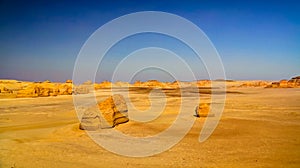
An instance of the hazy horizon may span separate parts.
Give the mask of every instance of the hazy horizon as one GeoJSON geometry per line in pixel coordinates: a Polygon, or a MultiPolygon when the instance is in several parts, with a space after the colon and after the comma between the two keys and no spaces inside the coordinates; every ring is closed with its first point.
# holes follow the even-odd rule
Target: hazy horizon
{"type": "MultiPolygon", "coordinates": [[[[21,2],[15,1],[1,1],[0,6],[1,16],[0,37],[1,41],[0,50],[1,61],[0,66],[0,79],[13,79],[29,81],[40,81],[49,80],[55,82],[63,82],[68,79],[72,79],[73,69],[77,55],[85,42],[93,32],[106,23],[125,14],[142,11],[161,11],[176,14],[191,21],[204,31],[217,50],[223,62],[226,78],[232,80],[275,80],[288,79],[300,75],[300,3],[296,1],[268,1],[264,2],[256,1],[247,2],[237,1],[224,2],[220,1],[192,1],[188,2],[172,1],[159,2],[155,1],[148,1],[144,3],[139,1],[89,2],[88,3],[67,1],[60,2],[44,1],[40,2],[28,1],[21,2]]],[[[149,34],[135,35],[122,40],[112,48],[105,56],[95,80],[96,82],[109,81],[114,69],[118,62],[134,51],[144,47],[159,47],[171,50],[183,58],[191,67],[194,71],[197,79],[208,79],[209,77],[201,60],[197,60],[193,52],[178,40],[158,34],[149,34]]],[[[175,81],[162,71],[151,70],[141,72],[134,80],[146,80],[151,79],[175,81]]],[[[179,80],[186,80],[184,74],[179,80]]],[[[152,59],[151,54],[144,58],[152,59]]]]}

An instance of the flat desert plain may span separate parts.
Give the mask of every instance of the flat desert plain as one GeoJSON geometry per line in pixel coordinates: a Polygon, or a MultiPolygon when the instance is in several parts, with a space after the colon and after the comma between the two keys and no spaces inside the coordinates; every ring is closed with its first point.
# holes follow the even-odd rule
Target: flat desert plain
{"type": "MultiPolygon", "coordinates": [[[[53,97],[19,98],[10,98],[0,99],[0,167],[28,168],[35,167],[155,167],[300,167],[300,88],[229,88],[226,97],[224,112],[218,125],[211,136],[205,141],[201,143],[197,140],[206,118],[196,118],[192,128],[182,140],[167,151],[148,157],[127,157],[112,153],[95,143],[84,130],[79,130],[79,121],[74,107],[72,95],[64,95],[53,97]]],[[[130,121],[112,128],[132,136],[151,136],[166,129],[177,115],[181,99],[179,95],[169,93],[164,111],[158,119],[144,123],[131,120],[130,121]]],[[[150,106],[148,93],[142,93],[133,90],[130,98],[136,110],[145,110],[150,106]]],[[[101,100],[107,98],[111,93],[105,89],[96,90],[97,99],[101,100]]],[[[201,101],[210,101],[210,94],[200,94],[201,101]]],[[[161,97],[153,96],[152,101],[160,101],[161,97]]],[[[133,109],[128,108],[129,115],[133,109]]],[[[191,116],[195,113],[191,110],[191,116]]]]}

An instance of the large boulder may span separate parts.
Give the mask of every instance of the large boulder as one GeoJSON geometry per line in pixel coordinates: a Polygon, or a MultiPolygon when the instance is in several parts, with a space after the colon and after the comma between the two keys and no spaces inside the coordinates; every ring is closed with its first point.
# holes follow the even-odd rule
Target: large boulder
{"type": "Polygon", "coordinates": [[[210,104],[208,103],[200,103],[197,107],[196,105],[195,111],[195,115],[193,116],[198,117],[213,117],[216,116],[212,113],[209,113],[210,109],[210,104]]]}
{"type": "Polygon", "coordinates": [[[101,118],[99,111],[94,107],[89,107],[84,113],[80,123],[80,129],[85,130],[94,131],[99,129],[100,127],[101,129],[101,123],[100,116],[101,118]]]}
{"type": "Polygon", "coordinates": [[[116,94],[99,103],[98,103],[97,107],[92,107],[86,110],[83,115],[80,125],[80,129],[92,131],[96,130],[100,128],[111,128],[123,123],[125,123],[129,121],[127,112],[128,112],[126,103],[122,95],[116,94]]]}
{"type": "Polygon", "coordinates": [[[125,123],[129,121],[128,116],[128,111],[127,106],[125,100],[122,95],[117,94],[112,96],[111,96],[102,102],[99,103],[98,106],[102,115],[106,122],[107,126],[112,127],[113,127],[119,124],[125,123]]]}

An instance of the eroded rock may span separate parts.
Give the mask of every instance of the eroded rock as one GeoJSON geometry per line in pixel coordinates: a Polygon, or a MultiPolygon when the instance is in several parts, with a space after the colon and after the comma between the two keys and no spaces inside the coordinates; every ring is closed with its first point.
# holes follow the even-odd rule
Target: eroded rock
{"type": "Polygon", "coordinates": [[[299,88],[300,86],[300,76],[296,76],[298,77],[294,77],[289,80],[282,80],[278,82],[271,82],[273,83],[265,87],[268,88],[299,88]]]}
{"type": "Polygon", "coordinates": [[[213,117],[216,115],[212,113],[210,113],[210,104],[208,103],[200,103],[197,107],[196,105],[195,111],[195,115],[193,116],[198,117],[213,117]]]}
{"type": "Polygon", "coordinates": [[[100,117],[101,117],[99,112],[96,108],[98,107],[90,107],[92,108],[87,109],[84,113],[81,120],[80,125],[80,129],[85,130],[94,131],[99,129],[100,127],[101,129],[101,122],[100,117]]]}
{"type": "Polygon", "coordinates": [[[109,127],[113,127],[119,124],[125,123],[129,121],[128,116],[128,111],[127,106],[125,100],[122,95],[117,94],[112,96],[111,96],[102,102],[99,103],[98,106],[103,117],[106,121],[106,122],[109,127]]]}
{"type": "Polygon", "coordinates": [[[96,107],[92,107],[86,110],[83,115],[80,125],[80,129],[92,131],[96,130],[100,128],[111,128],[123,123],[125,123],[129,121],[127,111],[128,113],[127,106],[125,100],[122,95],[116,94],[99,103],[96,107]]]}
{"type": "Polygon", "coordinates": [[[38,97],[39,93],[39,89],[35,84],[31,84],[27,86],[21,90],[20,89],[17,93],[17,97],[19,98],[26,97],[38,97]]]}

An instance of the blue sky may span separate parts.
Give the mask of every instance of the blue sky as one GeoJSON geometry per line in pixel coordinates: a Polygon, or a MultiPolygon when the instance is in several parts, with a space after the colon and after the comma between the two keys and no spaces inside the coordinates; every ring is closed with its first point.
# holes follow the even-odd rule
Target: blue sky
{"type": "MultiPolygon", "coordinates": [[[[95,1],[91,2],[53,1],[32,2],[28,1],[0,1],[0,58],[0,78],[41,81],[48,79],[52,81],[63,81],[72,78],[73,67],[78,53],[85,42],[92,33],[108,21],[129,13],[141,11],[161,11],[173,13],[183,17],[196,24],[205,32],[217,49],[223,62],[227,79],[261,79],[272,80],[287,79],[300,73],[300,3],[296,1],[218,1],[194,1],[95,1]]],[[[194,63],[192,53],[181,44],[181,50],[176,50],[180,44],[168,37],[153,35],[137,36],[125,40],[115,47],[107,55],[104,62],[103,70],[100,71],[96,81],[109,80],[113,65],[131,51],[138,48],[155,45],[171,49],[182,53],[182,57],[192,64],[194,63]]],[[[204,79],[208,76],[200,62],[197,71],[199,79],[204,79]]],[[[163,76],[158,73],[149,76],[163,80],[163,76]]],[[[142,80],[144,75],[140,75],[142,80]]]]}

